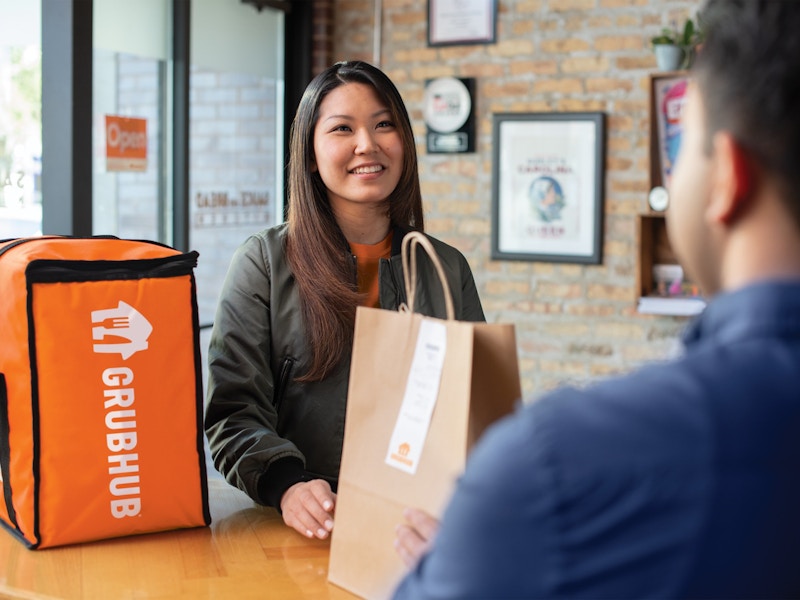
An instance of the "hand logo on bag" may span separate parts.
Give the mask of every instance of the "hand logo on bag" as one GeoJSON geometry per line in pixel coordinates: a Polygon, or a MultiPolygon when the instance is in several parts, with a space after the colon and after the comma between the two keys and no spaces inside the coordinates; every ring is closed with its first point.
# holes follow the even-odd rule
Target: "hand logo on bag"
{"type": "Polygon", "coordinates": [[[148,348],[148,339],[153,329],[149,321],[133,307],[120,300],[117,308],[92,311],[92,323],[100,325],[92,328],[92,336],[94,340],[104,340],[107,336],[128,340],[124,343],[114,342],[94,343],[93,348],[95,353],[119,353],[125,361],[135,353],[148,348]]]}

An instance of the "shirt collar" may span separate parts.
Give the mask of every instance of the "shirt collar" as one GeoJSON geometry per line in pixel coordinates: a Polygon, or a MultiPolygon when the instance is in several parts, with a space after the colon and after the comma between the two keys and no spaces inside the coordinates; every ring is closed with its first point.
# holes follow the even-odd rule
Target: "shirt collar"
{"type": "Polygon", "coordinates": [[[700,315],[691,322],[683,336],[683,343],[688,347],[707,341],[713,341],[717,344],[725,344],[740,340],[766,336],[787,338],[800,336],[800,280],[778,281],[755,284],[733,291],[720,294],[711,301],[700,315]]]}

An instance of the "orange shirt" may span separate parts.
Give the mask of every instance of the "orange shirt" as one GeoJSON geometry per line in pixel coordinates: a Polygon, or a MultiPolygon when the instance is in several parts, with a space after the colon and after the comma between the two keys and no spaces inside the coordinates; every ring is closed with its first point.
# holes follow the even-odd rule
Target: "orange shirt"
{"type": "Polygon", "coordinates": [[[387,236],[381,241],[376,244],[359,244],[350,242],[350,247],[357,260],[358,286],[359,292],[365,295],[361,302],[362,306],[379,308],[379,298],[378,275],[379,263],[381,258],[390,258],[392,246],[392,229],[387,236]]]}

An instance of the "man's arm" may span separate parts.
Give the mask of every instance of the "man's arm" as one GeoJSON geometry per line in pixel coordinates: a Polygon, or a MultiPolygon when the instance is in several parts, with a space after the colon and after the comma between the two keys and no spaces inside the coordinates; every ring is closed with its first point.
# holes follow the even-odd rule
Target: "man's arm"
{"type": "Polygon", "coordinates": [[[552,514],[552,470],[543,459],[527,410],[491,428],[473,451],[464,474],[445,513],[430,550],[404,579],[396,591],[395,599],[521,597],[547,597],[548,575],[556,556],[551,547],[556,521],[552,514]]]}

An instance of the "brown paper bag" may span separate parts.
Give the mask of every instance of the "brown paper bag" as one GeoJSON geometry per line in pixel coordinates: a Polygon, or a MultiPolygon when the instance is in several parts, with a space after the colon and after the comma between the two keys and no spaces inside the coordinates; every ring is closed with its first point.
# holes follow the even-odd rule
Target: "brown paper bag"
{"type": "Polygon", "coordinates": [[[511,324],[466,323],[453,320],[452,302],[446,280],[432,245],[422,234],[412,234],[402,240],[406,290],[410,305],[399,312],[360,307],[357,311],[348,395],[344,443],[329,566],[329,581],[371,600],[389,597],[406,569],[393,547],[396,525],[401,522],[404,507],[418,507],[439,518],[463,469],[469,449],[490,423],[510,411],[521,395],[514,328],[511,324]],[[426,329],[431,325],[446,336],[438,389],[432,414],[421,452],[414,458],[414,448],[402,443],[390,448],[395,430],[408,386],[432,384],[420,370],[410,373],[421,328],[426,329]],[[412,313],[416,278],[416,243],[425,248],[439,273],[448,305],[448,320],[433,319],[412,313]],[[393,465],[406,463],[417,465],[413,475],[393,465]]]}

